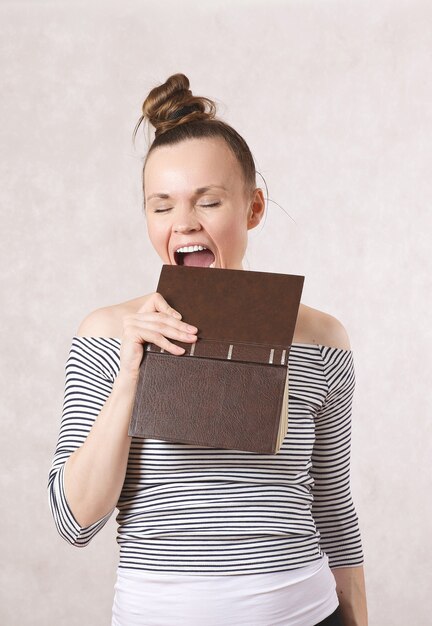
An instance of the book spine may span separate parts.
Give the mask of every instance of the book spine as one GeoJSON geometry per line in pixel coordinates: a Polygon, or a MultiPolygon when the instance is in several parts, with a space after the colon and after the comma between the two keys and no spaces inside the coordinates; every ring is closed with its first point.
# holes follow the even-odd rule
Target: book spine
{"type": "MultiPolygon", "coordinates": [[[[194,344],[172,341],[186,350],[182,357],[192,356],[212,359],[259,363],[273,365],[279,365],[288,366],[289,350],[290,346],[272,346],[260,344],[246,343],[235,343],[223,342],[198,338],[194,344]]],[[[162,348],[152,343],[148,343],[145,348],[146,352],[171,354],[165,352],[162,348]]]]}

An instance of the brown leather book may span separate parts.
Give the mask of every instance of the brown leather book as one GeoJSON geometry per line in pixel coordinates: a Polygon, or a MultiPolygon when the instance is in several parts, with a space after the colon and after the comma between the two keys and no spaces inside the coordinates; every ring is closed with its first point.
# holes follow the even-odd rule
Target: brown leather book
{"type": "Polygon", "coordinates": [[[277,454],[288,429],[288,358],[296,323],[305,276],[277,273],[189,266],[163,265],[157,289],[172,307],[182,314],[182,320],[198,327],[197,341],[192,344],[170,339],[174,343],[185,348],[185,354],[175,355],[152,343],[145,343],[133,409],[128,434],[132,436],[184,443],[196,446],[239,450],[264,454],[277,454]]]}

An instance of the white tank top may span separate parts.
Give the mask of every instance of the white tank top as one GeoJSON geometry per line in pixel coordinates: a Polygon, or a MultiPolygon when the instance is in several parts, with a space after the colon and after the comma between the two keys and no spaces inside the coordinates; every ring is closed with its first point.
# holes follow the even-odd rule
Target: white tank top
{"type": "Polygon", "coordinates": [[[112,626],[219,626],[227,624],[231,626],[313,626],[330,615],[339,604],[336,592],[336,582],[328,564],[328,556],[324,553],[322,558],[305,567],[287,571],[257,574],[231,575],[177,575],[154,573],[118,567],[112,611],[112,626]]]}

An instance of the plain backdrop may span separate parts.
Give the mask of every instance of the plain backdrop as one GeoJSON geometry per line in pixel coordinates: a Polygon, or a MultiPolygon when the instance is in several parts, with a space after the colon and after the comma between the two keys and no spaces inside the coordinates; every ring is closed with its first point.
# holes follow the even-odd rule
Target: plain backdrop
{"type": "Polygon", "coordinates": [[[336,316],[348,331],[354,356],[357,382],[353,407],[352,488],[363,537],[370,626],[431,625],[430,592],[432,583],[431,516],[431,266],[432,4],[427,1],[337,0],[182,2],[26,2],[0,3],[0,162],[2,318],[0,327],[2,352],[1,522],[0,623],[4,626],[104,626],[109,625],[118,554],[115,515],[86,549],[73,548],[58,536],[48,508],[47,480],[58,431],[63,400],[64,368],[72,336],[89,311],[154,291],[162,264],[149,242],[142,209],[141,168],[147,146],[144,132],[134,148],[130,137],[148,91],[178,71],[188,75],[193,93],[216,99],[219,115],[245,137],[256,160],[259,186],[268,187],[267,219],[251,233],[244,269],[304,274],[303,303],[336,316]]]}

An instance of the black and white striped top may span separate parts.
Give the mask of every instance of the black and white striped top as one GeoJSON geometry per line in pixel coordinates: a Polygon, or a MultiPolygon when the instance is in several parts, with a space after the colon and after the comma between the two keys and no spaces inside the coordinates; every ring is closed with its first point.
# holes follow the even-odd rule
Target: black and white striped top
{"type": "MultiPolygon", "coordinates": [[[[362,546],[357,517],[350,491],[350,449],[352,400],[355,384],[353,351],[320,345],[293,343],[289,357],[289,427],[281,449],[276,455],[259,454],[150,439],[132,438],[126,476],[117,507],[117,541],[120,548],[119,567],[170,574],[254,574],[288,570],[304,566],[321,558],[323,551],[328,555],[330,567],[363,565],[362,546]]],[[[49,503],[58,532],[71,545],[84,547],[102,528],[114,511],[88,527],[80,527],[66,502],[63,479],[64,463],[71,453],[83,443],[95,419],[110,393],[119,369],[121,339],[74,336],[65,368],[65,394],[59,436],[48,481],[49,503]]]]}

